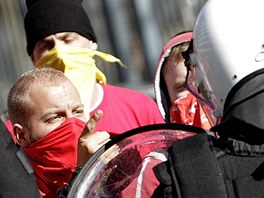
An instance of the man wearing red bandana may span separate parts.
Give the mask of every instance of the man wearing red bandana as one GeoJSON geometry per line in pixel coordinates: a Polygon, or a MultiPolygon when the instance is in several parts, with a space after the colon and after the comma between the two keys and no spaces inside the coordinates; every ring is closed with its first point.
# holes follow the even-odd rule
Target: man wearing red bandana
{"type": "Polygon", "coordinates": [[[98,147],[105,143],[110,137],[108,133],[104,132],[97,133],[90,135],[82,132],[86,125],[86,119],[84,115],[83,105],[77,90],[71,82],[65,76],[63,72],[50,68],[44,68],[30,70],[22,75],[14,84],[11,88],[8,97],[8,111],[13,127],[14,134],[17,142],[23,149],[29,158],[33,166],[40,193],[44,197],[50,197],[48,198],[58,197],[57,193],[65,184],[69,182],[78,164],[76,160],[80,160],[78,154],[78,146],[85,143],[91,136],[95,137],[93,140],[98,147]]]}

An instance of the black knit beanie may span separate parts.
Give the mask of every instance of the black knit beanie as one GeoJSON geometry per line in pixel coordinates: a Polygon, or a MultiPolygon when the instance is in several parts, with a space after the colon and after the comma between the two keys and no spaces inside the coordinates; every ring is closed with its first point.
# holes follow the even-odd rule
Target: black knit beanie
{"type": "Polygon", "coordinates": [[[81,4],[82,0],[26,0],[28,11],[24,19],[24,25],[26,34],[27,44],[27,49],[28,55],[31,55],[37,42],[42,39],[48,36],[56,33],[65,32],[76,32],[90,40],[97,42],[95,34],[93,29],[91,25],[87,14],[81,4]]]}

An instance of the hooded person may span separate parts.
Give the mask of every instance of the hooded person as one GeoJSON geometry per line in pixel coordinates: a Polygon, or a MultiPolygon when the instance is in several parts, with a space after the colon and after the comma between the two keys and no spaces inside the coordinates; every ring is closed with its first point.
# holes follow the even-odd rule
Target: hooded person
{"type": "Polygon", "coordinates": [[[70,79],[77,89],[83,102],[87,119],[93,115],[98,110],[102,110],[104,113],[94,131],[109,131],[112,137],[125,131],[144,125],[164,122],[154,100],[145,94],[135,90],[109,85],[107,83],[105,75],[98,69],[94,58],[97,56],[108,62],[118,62],[122,64],[120,60],[109,54],[97,51],[97,40],[88,16],[81,4],[81,0],[76,1],[68,0],[30,0],[26,1],[28,10],[24,19],[24,24],[27,42],[27,51],[35,67],[48,66],[63,71],[66,76],[70,79]]]}
{"type": "Polygon", "coordinates": [[[181,52],[185,52],[188,48],[192,37],[192,32],[186,31],[188,32],[182,32],[176,35],[169,40],[164,46],[159,58],[155,75],[154,81],[155,95],[157,104],[160,111],[162,115],[164,120],[168,123],[178,123],[192,125],[204,128],[209,130],[211,126],[199,102],[195,96],[187,90],[185,83],[187,73],[187,69],[184,63],[184,59],[181,52]]]}

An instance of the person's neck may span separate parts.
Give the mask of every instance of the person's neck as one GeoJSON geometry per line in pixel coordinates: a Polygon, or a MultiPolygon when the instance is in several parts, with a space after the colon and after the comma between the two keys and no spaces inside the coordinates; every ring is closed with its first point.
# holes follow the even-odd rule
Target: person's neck
{"type": "Polygon", "coordinates": [[[101,103],[103,99],[104,93],[102,86],[98,83],[96,83],[94,89],[93,97],[92,98],[90,112],[91,112],[98,107],[100,103],[101,103]]]}

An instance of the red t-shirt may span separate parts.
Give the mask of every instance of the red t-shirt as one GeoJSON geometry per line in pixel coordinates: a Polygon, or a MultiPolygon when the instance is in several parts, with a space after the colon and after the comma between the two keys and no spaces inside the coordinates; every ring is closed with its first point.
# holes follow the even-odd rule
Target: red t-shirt
{"type": "Polygon", "coordinates": [[[110,133],[111,137],[122,133],[137,127],[151,124],[164,123],[163,119],[154,100],[148,96],[138,91],[133,90],[109,85],[102,85],[104,92],[103,100],[100,104],[91,114],[94,114],[96,110],[102,110],[104,114],[98,124],[97,123],[96,131],[106,131],[110,133]]]}
{"type": "Polygon", "coordinates": [[[5,123],[5,125],[10,133],[12,137],[12,138],[14,141],[15,142],[16,142],[16,138],[13,132],[13,129],[11,121],[8,119],[5,123]]]}

